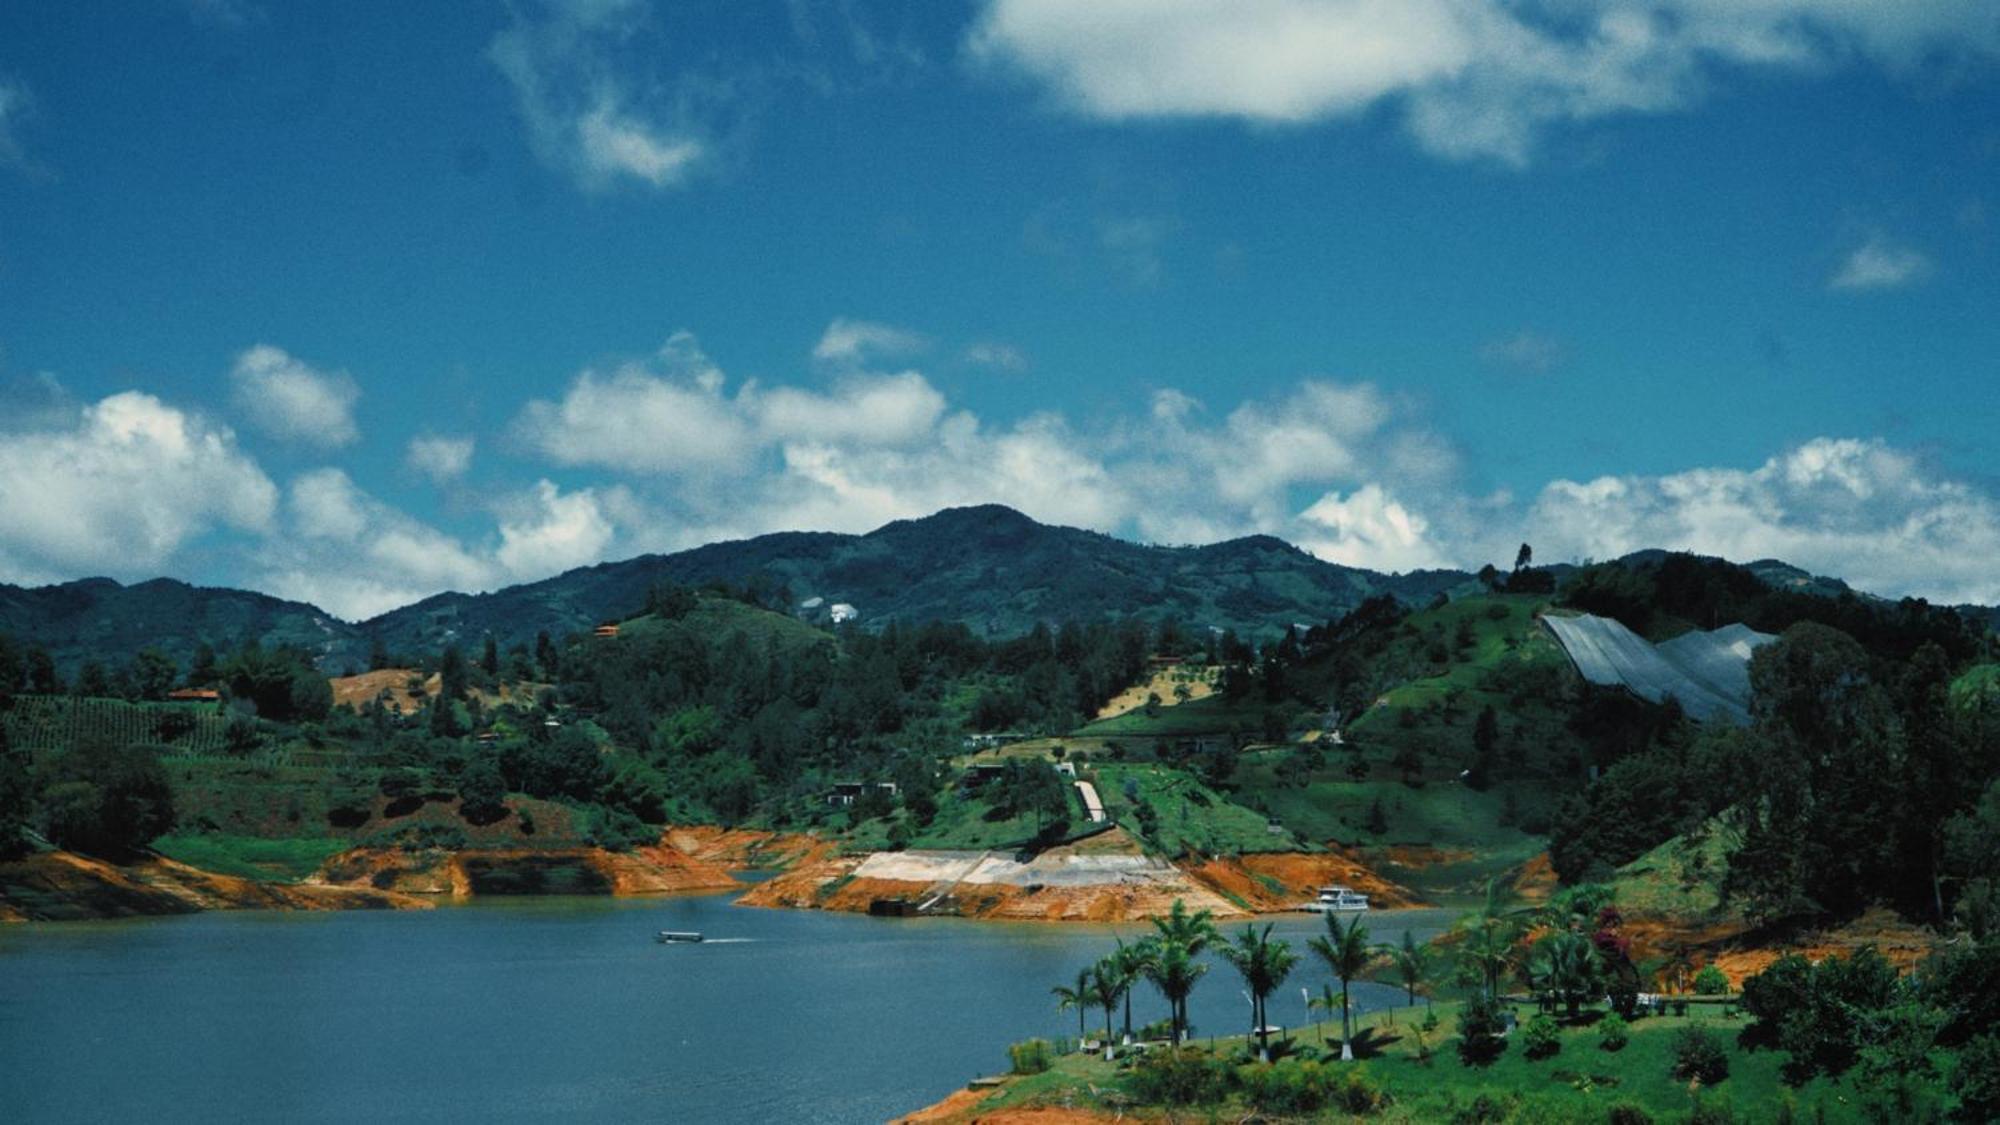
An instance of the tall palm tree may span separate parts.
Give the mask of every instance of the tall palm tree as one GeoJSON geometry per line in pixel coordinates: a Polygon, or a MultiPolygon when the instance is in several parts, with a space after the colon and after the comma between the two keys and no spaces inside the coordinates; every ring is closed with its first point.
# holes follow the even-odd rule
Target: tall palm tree
{"type": "Polygon", "coordinates": [[[1267,997],[1280,986],[1299,960],[1287,941],[1272,941],[1270,937],[1273,926],[1268,923],[1260,934],[1253,926],[1246,925],[1233,944],[1222,945],[1220,953],[1241,975],[1251,995],[1253,1023],[1259,1039],[1260,1059],[1269,1062],[1267,1020],[1265,1014],[1267,997]]]}
{"type": "Polygon", "coordinates": [[[1368,942],[1368,932],[1357,915],[1344,926],[1337,914],[1329,913],[1325,916],[1328,936],[1312,939],[1310,946],[1325,962],[1341,983],[1341,1004],[1343,1027],[1342,1059],[1352,1060],[1350,1004],[1350,983],[1365,972],[1373,961],[1374,953],[1368,942]]]}
{"type": "Polygon", "coordinates": [[[1522,910],[1512,905],[1512,891],[1497,879],[1488,879],[1481,905],[1460,918],[1454,927],[1460,935],[1459,950],[1464,963],[1482,980],[1486,996],[1496,998],[1500,978],[1513,956],[1522,910]]]}
{"type": "Polygon", "coordinates": [[[1140,942],[1128,945],[1121,939],[1116,939],[1116,950],[1105,959],[1105,963],[1116,973],[1121,985],[1121,994],[1123,1002],[1123,1041],[1129,1045],[1133,1040],[1131,1010],[1131,995],[1134,985],[1144,976],[1146,967],[1152,955],[1152,946],[1150,942],[1140,942]]]}
{"type": "Polygon", "coordinates": [[[1187,998],[1195,984],[1208,969],[1208,964],[1196,960],[1184,944],[1160,941],[1146,968],[1146,975],[1170,1005],[1173,1045],[1181,1044],[1187,1025],[1185,1007],[1187,998]]]}
{"type": "Polygon", "coordinates": [[[1057,1011],[1063,1011],[1073,1008],[1078,1011],[1079,1023],[1079,1043],[1086,1035],[1085,1020],[1090,1003],[1090,971],[1086,969],[1078,972],[1074,987],[1056,986],[1050,991],[1057,999],[1057,1011]]]}
{"type": "Polygon", "coordinates": [[[1191,955],[1200,954],[1210,943],[1220,941],[1220,935],[1212,920],[1212,911],[1205,909],[1193,912],[1188,911],[1183,900],[1177,898],[1173,901],[1169,915],[1150,919],[1156,931],[1155,937],[1163,944],[1179,944],[1191,955]]]}
{"type": "Polygon", "coordinates": [[[1113,1057],[1112,1037],[1113,1033],[1112,1020],[1121,996],[1127,988],[1115,967],[1111,966],[1107,960],[1094,967],[1090,974],[1089,1000],[1104,1011],[1105,1021],[1104,1056],[1106,1061],[1111,1061],[1113,1057]]]}
{"type": "Polygon", "coordinates": [[[1396,946],[1385,945],[1378,947],[1378,953],[1387,958],[1396,977],[1405,988],[1409,1004],[1414,1007],[1417,989],[1426,983],[1430,968],[1430,952],[1428,947],[1417,944],[1411,931],[1406,929],[1403,934],[1401,944],[1396,946]]]}
{"type": "MultiPolygon", "coordinates": [[[[1308,994],[1307,1005],[1309,1012],[1314,1011],[1325,1012],[1329,1016],[1335,1011],[1340,1009],[1341,1002],[1339,997],[1335,997],[1330,984],[1323,983],[1321,996],[1313,997],[1308,994]]],[[[1320,1043],[1324,1043],[1324,1029],[1320,1033],[1320,1043]]]]}

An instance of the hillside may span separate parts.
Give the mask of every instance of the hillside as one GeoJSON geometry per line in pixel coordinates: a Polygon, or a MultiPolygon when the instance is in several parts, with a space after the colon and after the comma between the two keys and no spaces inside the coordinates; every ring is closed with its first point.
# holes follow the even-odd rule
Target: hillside
{"type": "Polygon", "coordinates": [[[143,647],[157,647],[185,669],[200,642],[220,650],[254,638],[267,647],[296,646],[313,653],[325,668],[336,669],[346,662],[366,660],[366,633],[308,604],[284,600],[249,591],[194,586],[165,577],[127,586],[106,578],[89,578],[52,586],[28,588],[0,584],[0,631],[24,646],[36,644],[47,650],[66,677],[88,658],[122,662],[143,647]]]}
{"type": "Polygon", "coordinates": [[[1193,548],[1139,545],[1095,532],[1044,525],[1008,508],[990,505],[946,510],[922,519],[893,522],[869,534],[782,533],[584,568],[547,580],[481,595],[442,594],[367,623],[395,647],[434,648],[449,638],[497,634],[506,642],[532,638],[537,629],[558,633],[630,609],[658,583],[750,585],[804,613],[841,603],[858,608],[863,625],[958,621],[986,638],[1021,635],[1038,623],[1176,617],[1187,626],[1233,629],[1247,636],[1268,636],[1291,624],[1326,621],[1383,592],[1417,603],[1465,582],[1466,574],[1450,571],[1389,575],[1325,563],[1280,540],[1264,535],[1193,548]]]}

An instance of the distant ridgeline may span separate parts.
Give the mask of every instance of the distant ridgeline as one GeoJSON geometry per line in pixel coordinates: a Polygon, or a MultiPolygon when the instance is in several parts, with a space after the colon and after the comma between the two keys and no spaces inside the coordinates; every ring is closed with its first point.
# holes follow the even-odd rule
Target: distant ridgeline
{"type": "MultiPolygon", "coordinates": [[[[196,587],[166,578],[125,586],[103,577],[32,589],[0,585],[0,633],[48,651],[66,676],[89,659],[121,662],[148,645],[187,668],[199,644],[230,650],[253,638],[266,647],[301,649],[328,673],[367,667],[372,650],[432,654],[451,642],[475,646],[490,634],[502,648],[531,643],[543,632],[556,639],[635,612],[663,585],[730,588],[746,601],[824,625],[843,617],[866,629],[940,621],[965,624],[978,636],[997,639],[1024,635],[1037,624],[1137,619],[1155,624],[1172,618],[1191,630],[1232,630],[1252,641],[1339,617],[1379,594],[1413,607],[1482,587],[1462,571],[1420,571],[1395,576],[1324,562],[1274,537],[1258,536],[1193,548],[1140,545],[1089,531],[1044,525],[1003,506],[948,509],[923,519],[894,522],[866,535],[788,532],[580,568],[552,578],[484,594],[444,593],[359,624],[345,623],[310,605],[240,590],[196,587]]],[[[1766,559],[1734,572],[1760,592],[1779,591],[1803,597],[1857,597],[1845,585],[1766,559]]],[[[1650,623],[1619,601],[1635,594],[1597,580],[1584,594],[1605,604],[1593,610],[1645,634],[1650,623]]],[[[1657,570],[1666,553],[1645,551],[1625,561],[1657,570]]],[[[1996,611],[1968,606],[1964,613],[1990,626],[1996,611]]],[[[1556,565],[1544,572],[1566,582],[1576,568],[1556,565]]]]}

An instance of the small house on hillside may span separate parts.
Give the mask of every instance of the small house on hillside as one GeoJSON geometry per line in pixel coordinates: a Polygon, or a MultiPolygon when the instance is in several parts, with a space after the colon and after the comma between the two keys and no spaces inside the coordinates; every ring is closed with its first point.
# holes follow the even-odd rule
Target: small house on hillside
{"type": "Polygon", "coordinates": [[[179,702],[218,702],[221,698],[220,692],[213,689],[184,688],[171,691],[167,696],[167,700],[179,702]]]}
{"type": "Polygon", "coordinates": [[[961,778],[960,789],[968,793],[979,790],[989,783],[1005,776],[1008,770],[1008,763],[1001,761],[975,763],[971,766],[961,778]]]}
{"type": "Polygon", "coordinates": [[[605,623],[594,627],[593,636],[597,638],[614,639],[620,635],[620,626],[616,623],[605,623]]]}
{"type": "Polygon", "coordinates": [[[841,781],[835,783],[826,798],[828,805],[840,807],[850,807],[866,793],[872,789],[893,797],[898,793],[898,786],[892,782],[841,781]]]}

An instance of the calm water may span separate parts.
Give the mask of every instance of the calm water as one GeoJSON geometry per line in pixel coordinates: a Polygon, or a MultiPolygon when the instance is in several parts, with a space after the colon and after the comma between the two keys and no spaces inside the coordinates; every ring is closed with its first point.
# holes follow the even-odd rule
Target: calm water
{"type": "MultiPolygon", "coordinates": [[[[1075,1034],[1075,1014],[1055,1012],[1049,990],[1139,927],[1022,926],[734,908],[726,895],[654,900],[510,900],[412,913],[221,913],[109,923],[0,927],[0,1115],[11,1121],[466,1119],[578,1118],[679,1121],[879,1121],[938,1099],[977,1075],[1004,1070],[1004,1044],[1033,1035],[1075,1034]],[[657,929],[696,929],[717,940],[700,946],[658,946],[650,937],[657,929]]],[[[1195,992],[1192,1015],[1200,1033],[1230,1033],[1248,1025],[1247,1005],[1232,970],[1218,964],[1195,992]]],[[[1396,940],[1405,926],[1430,934],[1446,922],[1441,912],[1383,912],[1369,918],[1375,940],[1396,940]]],[[[1318,988],[1325,971],[1309,965],[1271,1002],[1274,1021],[1305,1023],[1299,983],[1318,988]]],[[[1165,1006],[1143,985],[1135,999],[1135,1021],[1161,1017],[1165,1006]]],[[[1302,917],[1278,923],[1299,950],[1320,924],[1302,917]]],[[[1368,984],[1358,994],[1368,1006],[1399,1002],[1400,992],[1368,984]]]]}

